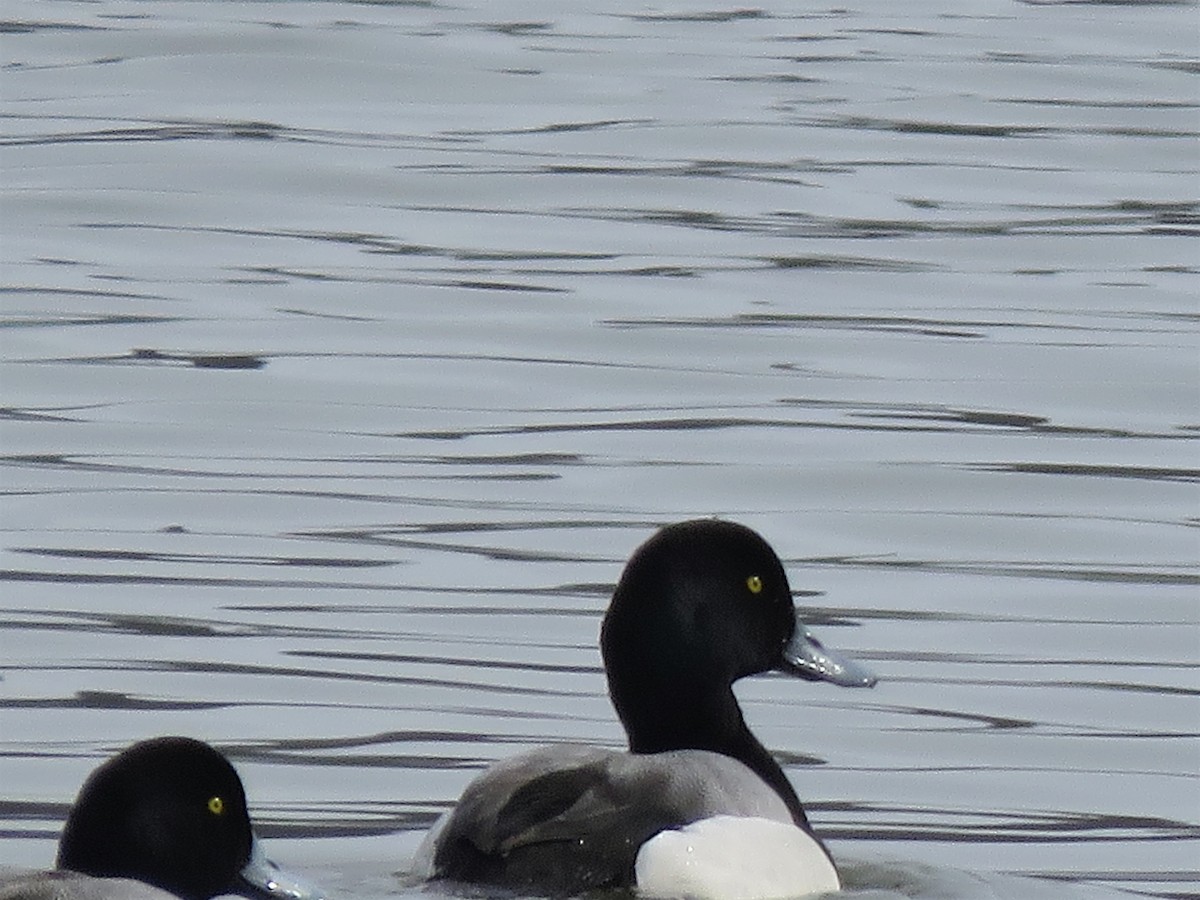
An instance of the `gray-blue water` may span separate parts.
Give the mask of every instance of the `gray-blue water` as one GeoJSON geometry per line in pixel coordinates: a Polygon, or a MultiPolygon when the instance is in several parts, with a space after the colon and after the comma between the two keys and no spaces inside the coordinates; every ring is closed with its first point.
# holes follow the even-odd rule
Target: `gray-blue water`
{"type": "Polygon", "coordinates": [[[971,0],[730,6],[715,2],[62,2],[6,0],[0,25],[2,341],[0,457],[0,863],[49,866],[65,806],[98,760],[141,737],[180,732],[214,741],[239,765],[270,855],[351,900],[415,895],[401,876],[425,828],[487,762],[548,740],[622,744],[595,650],[599,618],[624,559],[660,523],[716,513],[755,526],[779,549],[814,631],[877,669],[880,686],[860,693],[763,676],[738,687],[752,727],[779,756],[855,890],[865,897],[1079,897],[1114,889],[1167,898],[1200,892],[1199,602],[1200,268],[1200,17],[1194,3],[971,0]]]}

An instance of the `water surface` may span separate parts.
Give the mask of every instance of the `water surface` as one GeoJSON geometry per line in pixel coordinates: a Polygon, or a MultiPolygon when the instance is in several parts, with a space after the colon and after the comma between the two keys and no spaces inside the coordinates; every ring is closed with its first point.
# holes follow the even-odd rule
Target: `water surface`
{"type": "Polygon", "coordinates": [[[1183,3],[867,2],[852,6],[591,3],[11,2],[0,25],[3,168],[0,577],[0,863],[48,866],[63,815],[84,775],[107,754],[151,734],[185,733],[216,742],[242,770],[271,855],[349,898],[414,896],[402,873],[424,830],[486,763],[544,741],[622,742],[595,650],[599,620],[623,561],[659,524],[721,514],[758,528],[779,550],[812,627],[880,672],[874,692],[850,692],[768,676],[738,686],[749,722],[781,760],[855,890],[865,897],[1189,896],[1200,890],[1197,675],[1198,133],[1196,5],[1183,3]]]}

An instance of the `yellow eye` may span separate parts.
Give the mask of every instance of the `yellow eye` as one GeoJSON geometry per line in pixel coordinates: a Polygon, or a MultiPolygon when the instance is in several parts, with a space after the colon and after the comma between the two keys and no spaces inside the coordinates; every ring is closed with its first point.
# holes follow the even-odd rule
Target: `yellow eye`
{"type": "Polygon", "coordinates": [[[207,802],[207,810],[214,815],[219,816],[223,815],[225,809],[225,805],[221,796],[212,796],[207,802]]]}
{"type": "Polygon", "coordinates": [[[764,586],[762,578],[757,575],[751,575],[746,580],[746,586],[751,593],[756,595],[762,592],[764,586]]]}

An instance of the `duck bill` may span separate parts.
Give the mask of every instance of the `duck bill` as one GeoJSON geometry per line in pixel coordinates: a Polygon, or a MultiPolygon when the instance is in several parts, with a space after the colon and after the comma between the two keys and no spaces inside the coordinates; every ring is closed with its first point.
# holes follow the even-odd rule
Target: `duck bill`
{"type": "Polygon", "coordinates": [[[840,653],[825,647],[797,617],[795,632],[784,648],[779,670],[810,680],[827,681],[842,687],[873,687],[878,679],[871,670],[840,653]]]}
{"type": "Polygon", "coordinates": [[[267,900],[274,897],[278,900],[324,900],[324,895],[312,885],[300,878],[282,870],[265,856],[257,839],[252,844],[250,860],[240,872],[239,893],[245,896],[267,900]]]}

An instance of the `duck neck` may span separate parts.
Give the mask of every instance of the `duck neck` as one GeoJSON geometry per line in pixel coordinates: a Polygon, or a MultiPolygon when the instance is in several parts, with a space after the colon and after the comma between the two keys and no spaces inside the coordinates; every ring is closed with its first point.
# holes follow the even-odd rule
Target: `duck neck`
{"type": "Polygon", "coordinates": [[[808,829],[807,819],[795,791],[778,763],[747,727],[730,685],[719,685],[699,696],[685,697],[675,693],[656,704],[646,703],[644,685],[639,704],[623,704],[613,691],[614,704],[629,736],[630,751],[643,754],[686,749],[700,749],[718,753],[740,761],[761,777],[783,800],[797,825],[808,829]]]}

